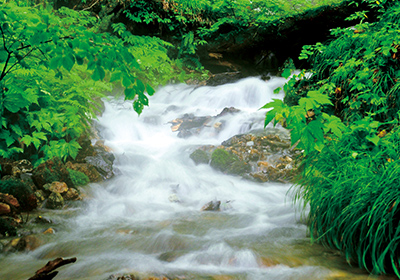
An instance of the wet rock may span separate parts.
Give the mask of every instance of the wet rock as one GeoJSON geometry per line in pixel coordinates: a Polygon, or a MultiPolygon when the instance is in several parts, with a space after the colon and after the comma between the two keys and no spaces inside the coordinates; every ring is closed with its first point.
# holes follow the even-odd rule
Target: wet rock
{"type": "Polygon", "coordinates": [[[211,158],[210,165],[214,168],[223,172],[227,172],[235,161],[238,161],[238,158],[234,155],[223,149],[219,148],[212,153],[211,158]]]}
{"type": "Polygon", "coordinates": [[[220,209],[221,201],[210,201],[201,208],[201,211],[220,211],[220,209]]]}
{"type": "Polygon", "coordinates": [[[27,251],[32,251],[41,246],[42,242],[37,236],[33,235],[30,235],[19,238],[16,238],[10,241],[5,247],[3,251],[6,252],[27,251]]]}
{"type": "Polygon", "coordinates": [[[67,201],[80,200],[81,198],[78,191],[77,190],[73,188],[69,188],[67,192],[63,194],[64,201],[65,200],[67,201]]]}
{"type": "Polygon", "coordinates": [[[226,107],[215,117],[219,117],[224,116],[230,114],[234,114],[240,112],[240,110],[233,107],[226,107]]]}
{"type": "Polygon", "coordinates": [[[46,184],[51,183],[55,181],[64,182],[66,183],[68,187],[75,187],[71,179],[68,171],[61,159],[56,157],[41,164],[33,171],[32,178],[33,181],[37,187],[42,188],[46,184]]]}
{"type": "Polygon", "coordinates": [[[49,228],[42,233],[44,234],[55,234],[55,230],[53,228],[49,228]]]}
{"type": "Polygon", "coordinates": [[[190,158],[194,161],[196,165],[201,164],[208,164],[210,160],[208,153],[200,149],[196,149],[190,156],[190,158]]]}
{"type": "Polygon", "coordinates": [[[34,220],[35,223],[42,224],[52,224],[52,221],[49,219],[45,217],[41,216],[37,216],[34,220]]]}
{"type": "Polygon", "coordinates": [[[271,129],[267,129],[264,131],[253,131],[246,134],[236,135],[223,142],[221,146],[217,147],[207,146],[201,146],[198,150],[206,151],[207,155],[211,153],[211,160],[210,165],[214,168],[228,174],[239,175],[246,179],[254,180],[260,182],[267,182],[271,181],[288,183],[292,181],[297,172],[297,159],[299,159],[302,152],[298,150],[290,148],[290,139],[288,134],[285,130],[271,129]]]}
{"type": "Polygon", "coordinates": [[[62,209],[64,206],[64,200],[61,194],[59,193],[53,193],[55,192],[51,193],[46,202],[46,208],[53,209],[62,209]]]}
{"type": "Polygon", "coordinates": [[[4,215],[9,214],[11,213],[11,209],[9,205],[4,203],[1,203],[0,201],[0,215],[4,215]]]}
{"type": "Polygon", "coordinates": [[[46,184],[44,187],[46,190],[47,188],[45,186],[48,186],[48,190],[51,192],[55,193],[59,193],[60,194],[64,193],[68,191],[68,187],[66,183],[65,182],[61,182],[55,181],[50,184],[46,184]]]}
{"type": "Polygon", "coordinates": [[[43,203],[44,202],[46,198],[45,194],[43,190],[36,190],[34,193],[37,203],[38,208],[42,207],[43,203]]]}
{"type": "Polygon", "coordinates": [[[107,280],[139,280],[139,278],[137,278],[133,275],[112,275],[108,277],[107,280]]]}
{"type": "Polygon", "coordinates": [[[251,166],[247,163],[243,161],[238,161],[240,160],[233,162],[230,167],[228,171],[229,174],[240,175],[244,175],[242,174],[249,173],[251,170],[251,166]]]}
{"type": "MultiPolygon", "coordinates": [[[[85,158],[86,163],[87,163],[95,167],[95,168],[103,178],[104,179],[109,179],[114,176],[113,169],[113,163],[115,159],[115,156],[111,153],[109,149],[102,146],[96,146],[95,149],[96,154],[93,156],[89,156],[85,158]]],[[[89,174],[88,177],[90,178],[89,174]]]]}
{"type": "Polygon", "coordinates": [[[19,208],[20,206],[20,205],[17,199],[13,196],[9,194],[6,194],[0,193],[0,202],[2,202],[11,206],[15,208],[19,208]]]}
{"type": "Polygon", "coordinates": [[[176,195],[178,194],[173,193],[175,194],[171,194],[168,198],[170,202],[177,203],[181,202],[178,196],[176,195]]]}
{"type": "Polygon", "coordinates": [[[2,172],[1,172],[3,176],[8,175],[9,175],[16,178],[20,178],[21,175],[27,173],[32,172],[33,168],[31,162],[25,159],[17,161],[5,160],[4,159],[1,163],[2,172]]]}

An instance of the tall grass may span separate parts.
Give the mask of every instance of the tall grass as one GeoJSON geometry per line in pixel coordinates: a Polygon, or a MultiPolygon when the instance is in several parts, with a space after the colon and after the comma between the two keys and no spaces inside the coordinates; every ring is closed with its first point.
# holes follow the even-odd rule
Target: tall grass
{"type": "Polygon", "coordinates": [[[330,247],[336,248],[343,252],[348,263],[356,264],[374,274],[394,273],[400,278],[399,260],[400,256],[400,210],[399,206],[400,198],[400,130],[398,129],[384,137],[380,146],[361,149],[357,140],[357,136],[350,134],[339,142],[332,142],[319,154],[307,157],[303,163],[303,172],[297,188],[297,198],[303,198],[305,202],[310,204],[309,221],[310,234],[312,239],[330,247]]]}

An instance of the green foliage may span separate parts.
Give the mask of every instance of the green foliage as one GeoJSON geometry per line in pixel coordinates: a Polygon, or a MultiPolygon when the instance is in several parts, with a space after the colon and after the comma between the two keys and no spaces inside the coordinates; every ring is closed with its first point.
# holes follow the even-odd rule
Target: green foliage
{"type": "Polygon", "coordinates": [[[12,223],[11,218],[5,217],[0,217],[0,234],[7,237],[8,236],[15,236],[17,235],[17,231],[15,227],[14,227],[12,223]]]}
{"type": "Polygon", "coordinates": [[[372,273],[378,274],[395,272],[400,277],[398,248],[400,237],[400,211],[399,204],[400,162],[399,157],[400,131],[397,129],[381,139],[377,147],[371,153],[362,148],[363,144],[357,135],[349,134],[345,136],[339,142],[331,141],[328,148],[323,149],[319,156],[307,157],[303,163],[304,167],[303,178],[298,182],[302,187],[297,189],[297,195],[310,205],[309,224],[312,239],[328,246],[341,250],[350,264],[357,264],[372,273]]]}
{"type": "Polygon", "coordinates": [[[0,193],[10,194],[11,195],[15,197],[18,201],[20,205],[23,210],[32,210],[32,206],[30,200],[30,196],[33,195],[32,189],[26,184],[20,180],[14,179],[10,179],[8,180],[1,180],[0,183],[0,193]]]}
{"type": "Polygon", "coordinates": [[[82,172],[70,169],[67,169],[69,173],[70,177],[72,181],[75,186],[83,186],[89,183],[90,181],[88,177],[88,176],[83,173],[82,172]]]}
{"type": "Polygon", "coordinates": [[[18,2],[0,3],[0,156],[8,158],[29,158],[37,165],[53,157],[59,157],[64,160],[76,158],[80,146],[77,141],[78,137],[87,131],[91,119],[95,116],[104,92],[111,91],[113,86],[123,87],[126,99],[132,100],[135,111],[139,113],[149,104],[148,96],[155,92],[154,87],[167,81],[188,78],[180,67],[166,55],[169,44],[155,38],[132,36],[121,23],[114,27],[119,37],[106,33],[97,33],[97,19],[85,11],[76,12],[63,7],[56,13],[42,6],[29,7],[24,1],[20,6],[18,2]]]}
{"type": "Polygon", "coordinates": [[[378,15],[375,22],[363,22],[370,16],[368,11],[359,11],[349,19],[359,18],[361,23],[351,28],[331,30],[335,38],[325,44],[319,43],[313,46],[305,46],[299,58],[310,59],[312,68],[292,77],[284,87],[286,95],[284,101],[276,100],[262,107],[271,110],[266,113],[266,125],[274,119],[274,123],[281,122],[291,130],[292,142],[305,151],[305,155],[302,165],[302,172],[297,181],[297,198],[310,205],[309,224],[312,239],[343,251],[349,264],[355,263],[374,274],[394,273],[400,278],[398,248],[400,244],[399,210],[398,205],[400,174],[399,148],[400,140],[399,115],[399,84],[400,66],[398,52],[400,41],[398,31],[400,27],[400,4],[396,1],[367,1],[378,15]]]}

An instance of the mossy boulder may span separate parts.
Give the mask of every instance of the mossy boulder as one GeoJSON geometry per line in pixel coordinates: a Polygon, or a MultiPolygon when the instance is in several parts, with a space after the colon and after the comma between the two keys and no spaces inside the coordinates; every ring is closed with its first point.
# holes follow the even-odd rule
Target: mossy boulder
{"type": "Polygon", "coordinates": [[[73,188],[75,186],[66,167],[60,158],[54,158],[41,164],[33,171],[32,179],[37,187],[42,188],[45,184],[55,182],[53,181],[65,182],[69,188],[73,188]]]}
{"type": "Polygon", "coordinates": [[[16,198],[21,206],[21,211],[31,211],[37,207],[37,203],[36,198],[30,186],[18,179],[12,178],[11,179],[5,180],[0,181],[0,193],[9,194],[16,198]]]}
{"type": "Polygon", "coordinates": [[[61,194],[59,193],[54,193],[54,192],[49,195],[49,196],[46,203],[46,208],[53,209],[62,209],[64,206],[64,200],[61,194]]]}
{"type": "Polygon", "coordinates": [[[89,177],[86,174],[82,173],[82,172],[67,168],[68,171],[70,175],[70,177],[72,181],[75,186],[83,186],[89,183],[90,181],[89,177]]]}
{"type": "Polygon", "coordinates": [[[208,154],[204,151],[200,149],[196,149],[190,156],[190,158],[194,161],[196,165],[201,164],[208,164],[210,160],[210,158],[208,154]]]}
{"type": "Polygon", "coordinates": [[[251,172],[251,166],[247,163],[246,162],[237,160],[233,162],[228,171],[228,173],[236,175],[243,175],[247,173],[251,172]]]}
{"type": "Polygon", "coordinates": [[[240,160],[236,157],[236,156],[229,152],[221,148],[217,148],[219,149],[214,150],[211,156],[211,160],[210,165],[215,169],[228,173],[233,163],[240,160]]]}

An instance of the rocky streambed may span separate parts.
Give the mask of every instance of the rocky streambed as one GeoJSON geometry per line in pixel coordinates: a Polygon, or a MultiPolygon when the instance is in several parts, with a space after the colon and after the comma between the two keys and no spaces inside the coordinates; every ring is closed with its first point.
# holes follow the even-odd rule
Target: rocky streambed
{"type": "MultiPolygon", "coordinates": [[[[260,182],[276,182],[287,183],[292,182],[298,170],[299,161],[303,152],[291,146],[290,135],[288,131],[282,128],[269,128],[263,129],[251,130],[246,133],[236,135],[224,141],[219,145],[203,145],[197,148],[190,154],[190,158],[197,164],[208,164],[215,169],[227,174],[243,176],[243,178],[260,182]]],[[[232,107],[227,107],[215,116],[196,116],[187,114],[171,121],[171,130],[178,133],[178,137],[185,138],[195,135],[199,135],[203,129],[210,128],[217,134],[222,130],[225,125],[224,119],[241,111],[232,107]]]]}

